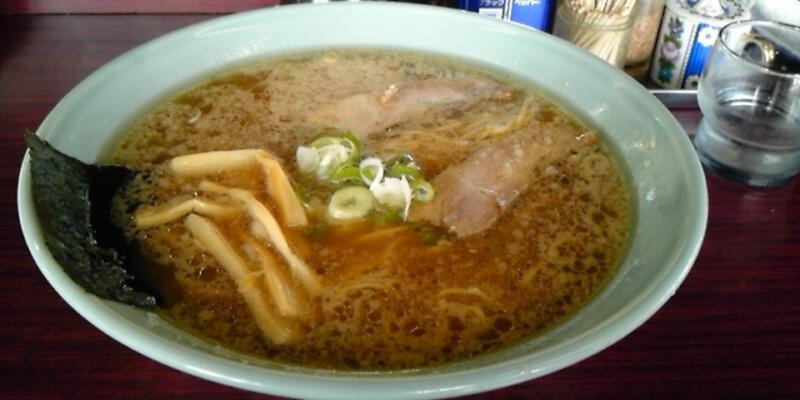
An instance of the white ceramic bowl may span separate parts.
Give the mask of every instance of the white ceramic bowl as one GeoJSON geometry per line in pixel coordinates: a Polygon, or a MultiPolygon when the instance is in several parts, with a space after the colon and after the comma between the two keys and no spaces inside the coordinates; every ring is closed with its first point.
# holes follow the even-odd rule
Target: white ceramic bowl
{"type": "Polygon", "coordinates": [[[365,47],[409,49],[455,57],[503,71],[533,83],[599,129],[626,166],[633,186],[637,216],[630,251],[610,284],[571,319],[545,334],[500,352],[441,367],[407,372],[368,374],[313,370],[261,361],[211,346],[174,328],[153,314],[91,296],[71,281],[46,249],[31,198],[29,166],[25,157],[20,174],[18,197],[20,219],[27,245],[46,279],[78,313],[111,337],[150,358],[199,377],[249,390],[293,397],[375,399],[448,397],[489,390],[542,376],[582,360],[616,342],[645,321],[674,293],[692,266],[701,244],[707,218],[707,193],[701,167],[687,137],[669,112],[636,82],[604,62],[567,43],[528,28],[459,11],[423,6],[381,3],[338,3],[281,7],[233,15],[190,26],[136,48],[105,65],[74,88],[49,114],[36,133],[64,152],[91,163],[111,145],[126,126],[160,100],[224,67],[271,55],[333,47],[365,47]]]}

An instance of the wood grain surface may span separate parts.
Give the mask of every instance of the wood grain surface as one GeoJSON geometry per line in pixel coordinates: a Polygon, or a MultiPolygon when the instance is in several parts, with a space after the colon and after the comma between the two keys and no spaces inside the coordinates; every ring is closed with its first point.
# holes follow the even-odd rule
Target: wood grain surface
{"type": "MultiPolygon", "coordinates": [[[[623,340],[587,360],[543,378],[470,398],[476,399],[627,398],[667,399],[686,398],[800,398],[800,184],[797,179],[787,186],[773,190],[752,190],[709,175],[710,217],[706,239],[695,266],[678,292],[655,316],[623,340]]],[[[118,399],[165,398],[176,399],[269,398],[197,379],[152,361],[132,351],[98,331],[67,306],[48,285],[32,261],[23,241],[16,213],[16,180],[24,149],[21,132],[36,128],[56,102],[93,70],[132,47],[168,31],[209,18],[203,15],[121,15],[33,16],[0,16],[0,221],[0,367],[0,399],[118,399]]],[[[691,130],[699,115],[695,109],[674,112],[691,130]]]]}

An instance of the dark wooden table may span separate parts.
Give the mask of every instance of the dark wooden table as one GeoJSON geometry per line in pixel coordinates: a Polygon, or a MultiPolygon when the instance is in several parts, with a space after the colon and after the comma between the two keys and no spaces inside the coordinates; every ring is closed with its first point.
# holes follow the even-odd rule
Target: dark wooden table
{"type": "MultiPolygon", "coordinates": [[[[776,190],[752,190],[709,175],[710,217],[706,239],[695,266],[675,296],[648,322],[614,346],[576,365],[540,379],[482,395],[473,398],[498,399],[541,398],[800,398],[800,181],[776,190]]],[[[210,18],[206,15],[126,15],[0,16],[0,220],[0,377],[0,397],[9,399],[96,398],[183,398],[187,399],[258,398],[262,396],[206,382],[158,364],[130,350],[96,330],[67,306],[46,283],[31,259],[21,236],[15,205],[17,172],[24,150],[22,131],[36,128],[56,102],[94,69],[138,44],[179,27],[210,18]]],[[[691,132],[700,114],[696,110],[674,112],[691,132]]]]}

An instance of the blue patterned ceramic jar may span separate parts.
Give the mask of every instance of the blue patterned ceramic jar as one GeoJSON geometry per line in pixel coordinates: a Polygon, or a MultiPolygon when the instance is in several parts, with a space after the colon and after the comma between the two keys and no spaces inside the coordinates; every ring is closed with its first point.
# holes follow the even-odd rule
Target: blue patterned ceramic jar
{"type": "Polygon", "coordinates": [[[749,9],[745,2],[712,0],[668,0],[654,52],[650,77],[660,87],[672,89],[696,89],[701,74],[707,58],[717,38],[721,28],[731,22],[750,18],[749,9]]]}

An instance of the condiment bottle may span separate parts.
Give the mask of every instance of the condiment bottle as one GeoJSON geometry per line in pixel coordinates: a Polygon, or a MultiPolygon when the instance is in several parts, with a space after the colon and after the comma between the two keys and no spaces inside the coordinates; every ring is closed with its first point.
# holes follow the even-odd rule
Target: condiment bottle
{"type": "Polygon", "coordinates": [[[752,0],[667,0],[659,34],[657,40],[649,76],[655,84],[668,89],[696,89],[707,58],[716,41],[721,28],[734,21],[750,19],[749,7],[753,4],[752,0]]]}
{"type": "Polygon", "coordinates": [[[636,79],[640,79],[645,77],[649,68],[651,57],[656,40],[665,6],[666,0],[638,0],[636,8],[634,12],[634,19],[626,53],[625,66],[625,71],[636,79]]]}

